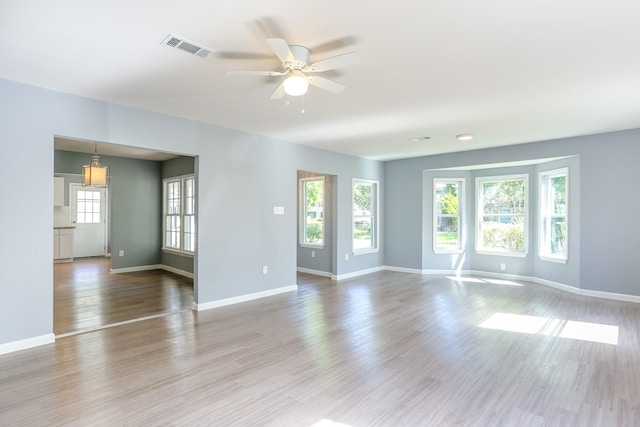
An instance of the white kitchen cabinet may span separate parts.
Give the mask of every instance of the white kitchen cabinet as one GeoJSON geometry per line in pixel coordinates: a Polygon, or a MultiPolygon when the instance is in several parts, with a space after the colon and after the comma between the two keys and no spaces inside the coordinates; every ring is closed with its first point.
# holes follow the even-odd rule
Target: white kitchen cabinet
{"type": "Polygon", "coordinates": [[[54,231],[54,244],[54,260],[66,260],[73,261],[73,228],[55,228],[54,231]]]}
{"type": "Polygon", "coordinates": [[[54,206],[64,206],[64,177],[54,177],[54,206]]]}

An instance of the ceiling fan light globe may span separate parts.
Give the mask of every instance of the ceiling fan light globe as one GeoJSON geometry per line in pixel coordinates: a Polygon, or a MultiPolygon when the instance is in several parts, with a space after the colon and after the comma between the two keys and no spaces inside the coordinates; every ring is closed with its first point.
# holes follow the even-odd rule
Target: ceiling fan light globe
{"type": "Polygon", "coordinates": [[[309,82],[303,77],[298,75],[294,75],[287,78],[284,82],[284,89],[287,94],[291,96],[297,96],[304,95],[308,90],[309,82]]]}

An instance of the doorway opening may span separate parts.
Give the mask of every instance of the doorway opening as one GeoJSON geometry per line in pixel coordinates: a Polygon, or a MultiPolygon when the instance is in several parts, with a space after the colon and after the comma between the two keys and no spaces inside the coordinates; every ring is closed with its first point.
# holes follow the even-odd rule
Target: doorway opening
{"type": "MultiPolygon", "coordinates": [[[[164,222],[163,181],[174,176],[191,175],[197,184],[197,158],[193,156],[159,152],[151,150],[63,137],[54,137],[54,176],[64,179],[65,196],[55,199],[63,201],[62,206],[54,206],[54,228],[62,228],[73,233],[73,252],[71,256],[54,263],[54,334],[58,337],[75,334],[192,309],[195,299],[195,249],[181,253],[165,253],[163,246],[164,222]],[[104,164],[109,166],[111,178],[109,188],[82,187],[80,172],[83,165],[89,162],[96,147],[104,164]]],[[[197,240],[197,229],[188,231],[197,240]]]]}
{"type": "Polygon", "coordinates": [[[336,229],[335,224],[337,204],[336,200],[337,176],[321,173],[299,170],[297,174],[298,183],[297,272],[326,277],[331,277],[336,274],[336,229]]]}

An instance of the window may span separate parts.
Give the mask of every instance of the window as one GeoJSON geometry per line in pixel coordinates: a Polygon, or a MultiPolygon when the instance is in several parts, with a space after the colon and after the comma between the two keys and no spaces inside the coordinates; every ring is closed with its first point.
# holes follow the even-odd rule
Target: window
{"type": "Polygon", "coordinates": [[[352,245],[354,254],[368,253],[377,251],[378,247],[378,182],[369,180],[354,179],[352,189],[352,204],[353,210],[352,221],[352,245]]]}
{"type": "Polygon", "coordinates": [[[193,253],[195,250],[195,178],[191,175],[187,176],[172,178],[163,180],[164,186],[163,198],[164,210],[164,221],[163,248],[168,250],[187,253],[193,253]]]}
{"type": "Polygon", "coordinates": [[[322,247],[324,243],[324,177],[313,177],[309,178],[300,178],[300,198],[301,202],[300,219],[301,228],[300,239],[300,244],[304,246],[322,247]]]}
{"type": "Polygon", "coordinates": [[[433,224],[433,245],[434,251],[438,253],[449,252],[458,252],[462,250],[462,192],[464,181],[463,179],[440,179],[436,178],[434,181],[433,191],[434,199],[433,203],[434,207],[433,224]]]}
{"type": "Polygon", "coordinates": [[[97,224],[101,222],[100,207],[100,191],[78,190],[76,198],[76,213],[77,215],[76,222],[82,224],[97,224]]]}
{"type": "Polygon", "coordinates": [[[526,256],[528,243],[527,211],[528,207],[528,175],[515,175],[513,176],[491,177],[476,178],[477,190],[477,213],[476,218],[477,222],[476,251],[483,253],[497,254],[515,256],[526,256]]]}
{"type": "Polygon", "coordinates": [[[567,223],[568,201],[568,169],[565,168],[539,173],[540,183],[540,206],[539,255],[542,259],[560,262],[566,262],[567,258],[567,223]]]}

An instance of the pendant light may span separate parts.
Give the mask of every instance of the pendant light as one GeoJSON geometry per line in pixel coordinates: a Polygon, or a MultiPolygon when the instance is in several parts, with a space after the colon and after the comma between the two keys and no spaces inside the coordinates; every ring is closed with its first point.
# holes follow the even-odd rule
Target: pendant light
{"type": "Polygon", "coordinates": [[[108,187],[109,171],[109,167],[101,165],[99,161],[99,157],[97,154],[97,144],[96,142],[92,163],[88,165],[84,165],[82,168],[82,186],[99,187],[108,187]]]}

